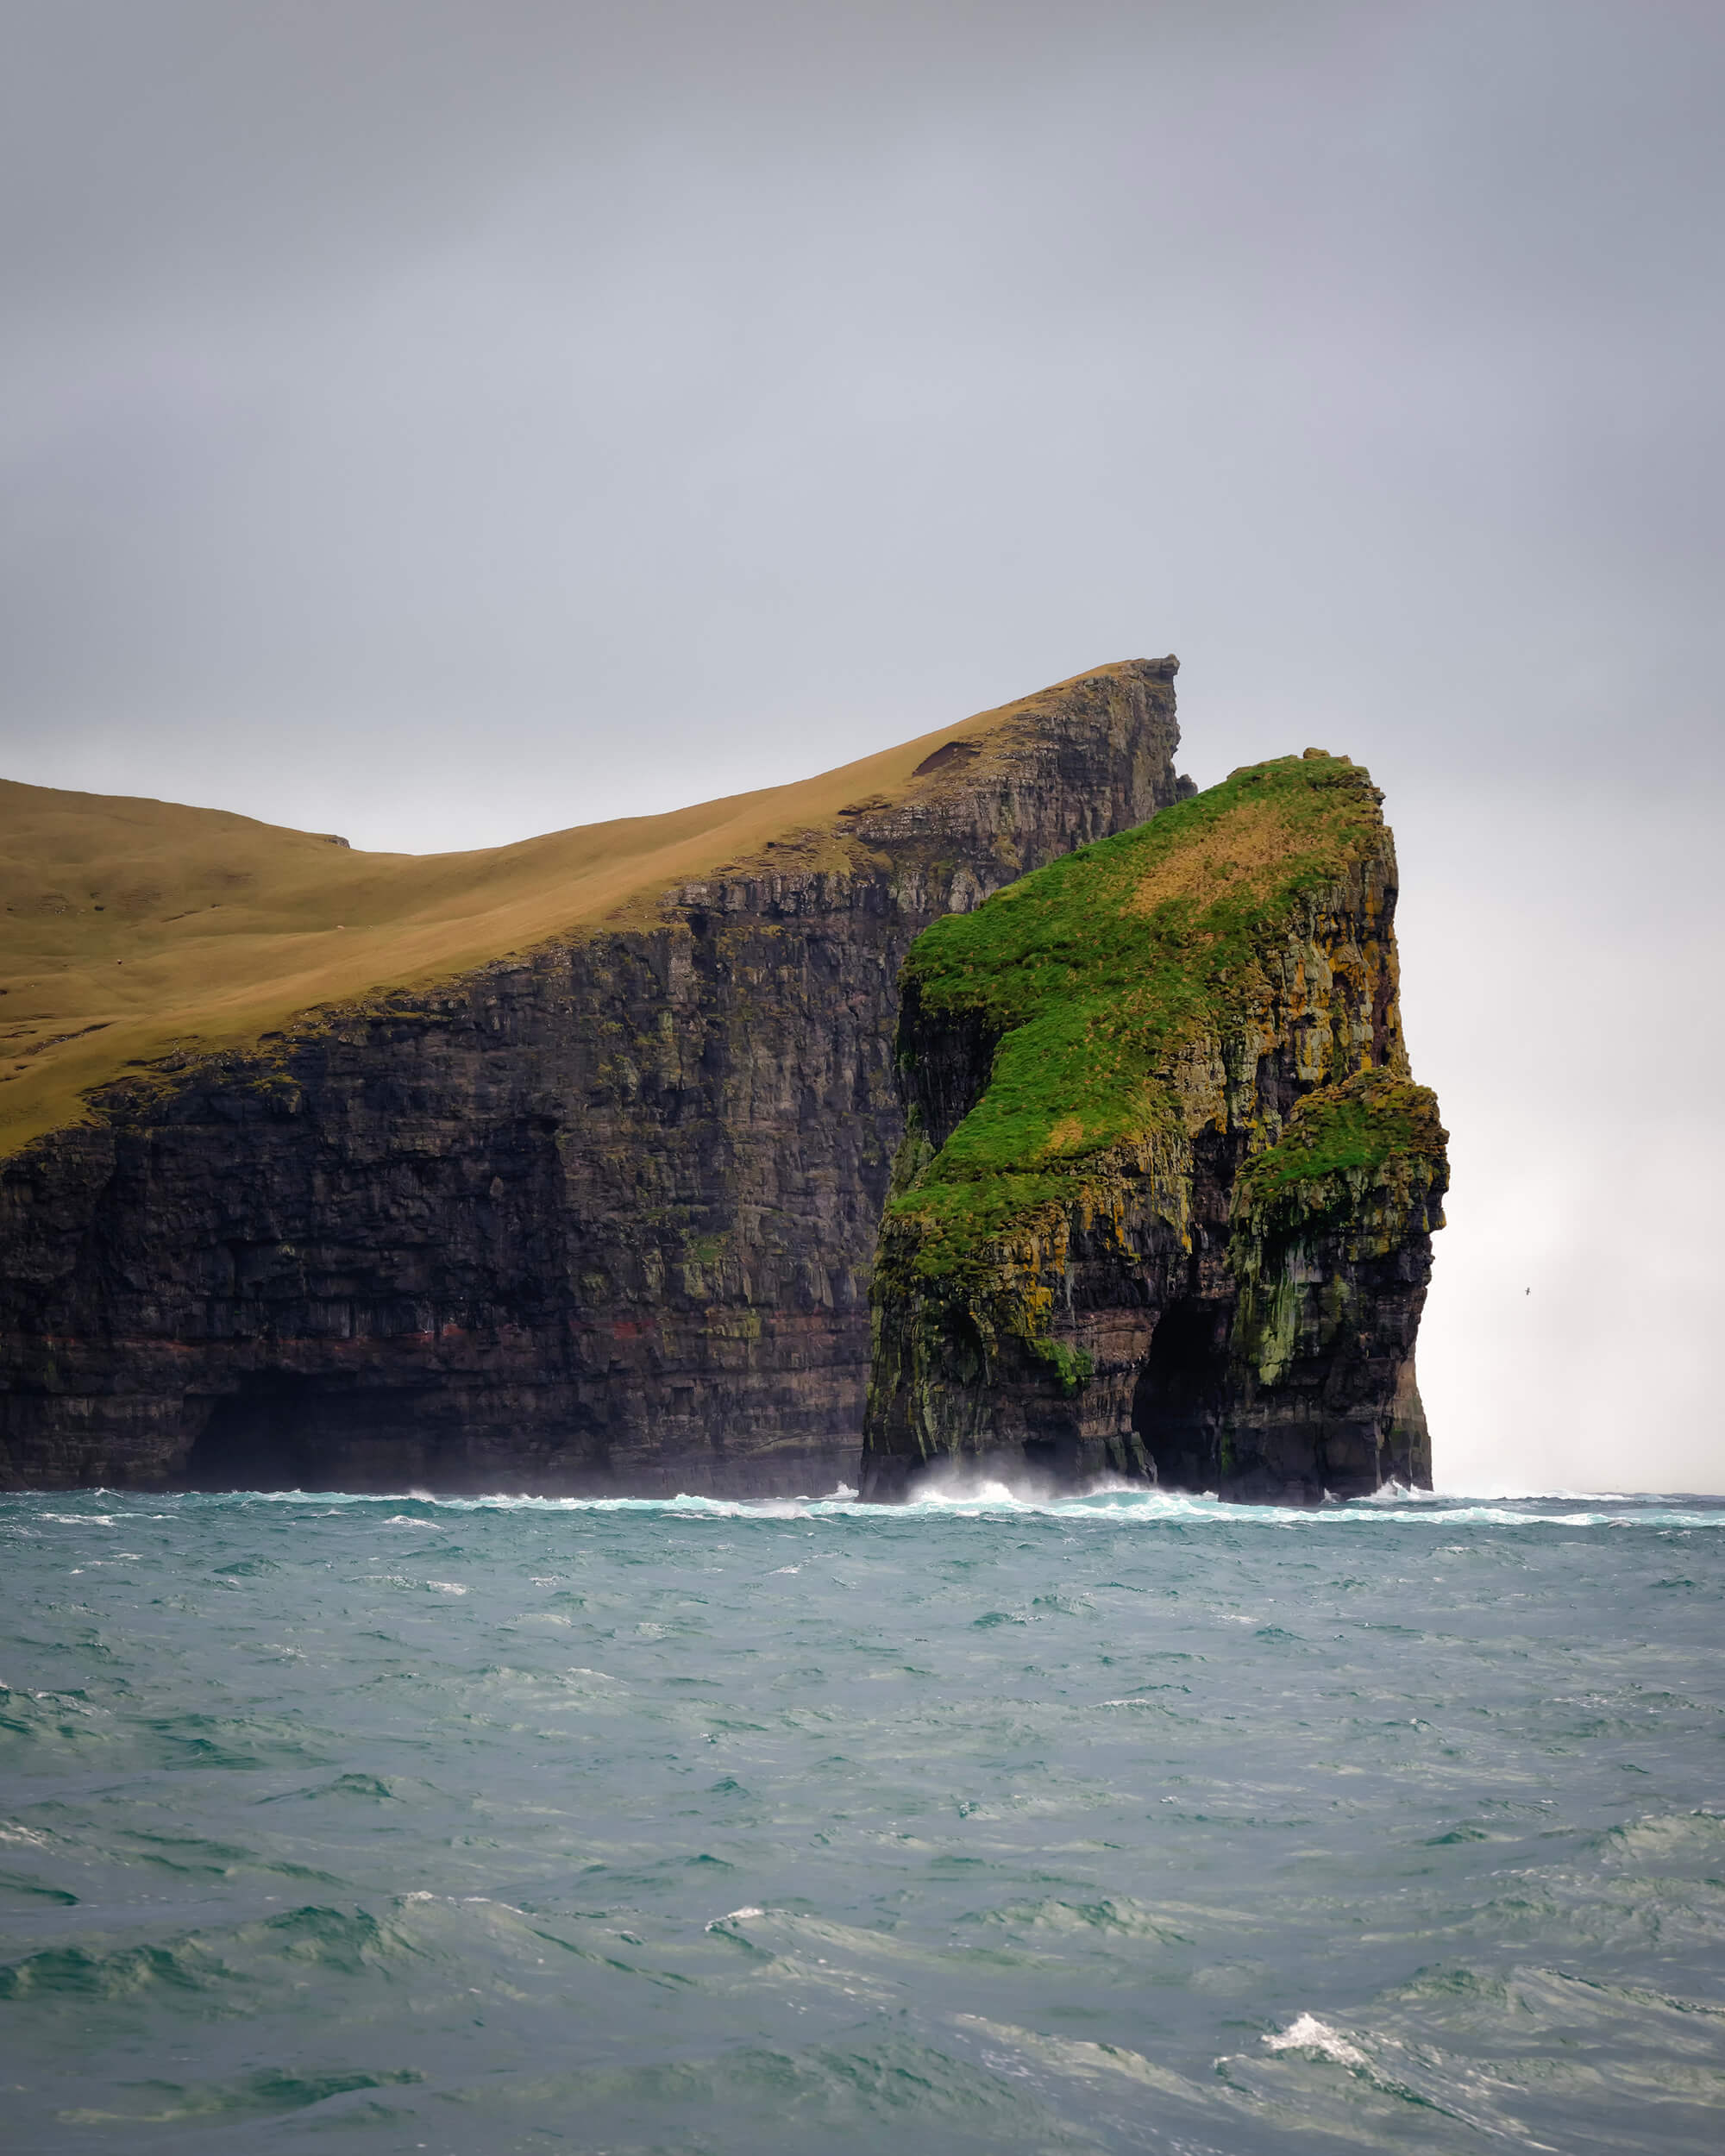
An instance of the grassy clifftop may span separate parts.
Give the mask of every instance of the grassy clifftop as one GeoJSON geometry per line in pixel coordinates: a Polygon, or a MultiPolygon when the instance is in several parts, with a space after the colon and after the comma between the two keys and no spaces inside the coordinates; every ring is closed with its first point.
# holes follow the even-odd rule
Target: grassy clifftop
{"type": "MultiPolygon", "coordinates": [[[[916,1232],[887,1245],[926,1285],[987,1274],[1000,1237],[1084,1201],[1112,1149],[1188,1137],[1192,1109],[1182,1060],[1208,1056],[1248,1031],[1270,999],[1265,966],[1287,948],[1289,925],[1302,899],[1322,893],[1386,844],[1377,790],[1350,761],[1311,751],[1239,771],[1221,785],[1023,879],[969,914],[940,920],[919,938],[906,970],[906,1007],[919,1027],[956,1027],[997,1045],[986,1092],[892,1206],[889,1218],[916,1232]]],[[[1268,1176],[1323,1172],[1308,1150],[1352,1159],[1399,1145],[1409,1109],[1398,1094],[1366,1087],[1290,1131],[1265,1162],[1268,1176]]],[[[1342,1067],[1313,1075],[1340,1080],[1342,1067]]]]}
{"type": "MultiPolygon", "coordinates": [[[[501,848],[432,856],[360,853],[324,837],[217,812],[143,799],[84,794],[0,781],[0,1156],[85,1114],[85,1093],[166,1056],[246,1047],[273,1027],[386,989],[420,988],[574,932],[652,920],[666,889],[730,870],[841,867],[855,856],[857,805],[874,815],[934,796],[960,776],[975,778],[1066,683],[807,780],[654,816],[570,829],[501,848]],[[957,742],[986,752],[937,761],[938,751],[957,742]]],[[[1130,672],[1130,663],[1074,680],[1130,672]]]]}

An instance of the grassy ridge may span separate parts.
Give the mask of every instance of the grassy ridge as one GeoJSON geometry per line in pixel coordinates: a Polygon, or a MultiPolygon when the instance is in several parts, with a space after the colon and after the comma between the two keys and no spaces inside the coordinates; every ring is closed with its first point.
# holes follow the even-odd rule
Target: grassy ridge
{"type": "Polygon", "coordinates": [[[319,837],[214,811],[0,782],[0,1156],[85,1115],[84,1092],[178,1052],[242,1049],[306,1013],[390,989],[423,987],[574,931],[653,920],[665,889],[736,868],[844,866],[856,849],[840,812],[858,803],[882,808],[950,782],[914,774],[932,750],[955,740],[1010,743],[1017,724],[1066,683],[807,780],[656,816],[580,827],[495,849],[431,856],[358,853],[319,837]]]}
{"type": "Polygon", "coordinates": [[[1088,1163],[1113,1146],[1177,1129],[1182,1114],[1174,1077],[1181,1051],[1205,1037],[1224,1038],[1263,995],[1260,948],[1283,935],[1289,908],[1302,893],[1333,885],[1352,861],[1381,840],[1378,798],[1365,772],[1345,760],[1309,753],[1250,768],[1134,830],[1086,848],[1000,892],[972,913],[936,922],[914,945],[906,975],[924,1013],[976,1021],[1000,1043],[985,1094],[891,1210],[919,1225],[913,1269],[928,1282],[985,1267],[988,1244],[1043,1208],[1071,1206],[1085,1196],[1088,1163]]]}

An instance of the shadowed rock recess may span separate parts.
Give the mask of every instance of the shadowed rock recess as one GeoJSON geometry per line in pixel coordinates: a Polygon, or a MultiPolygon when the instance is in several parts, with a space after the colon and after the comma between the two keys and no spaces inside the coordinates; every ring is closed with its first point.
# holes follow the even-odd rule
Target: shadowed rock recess
{"type": "Polygon", "coordinates": [[[882,1227],[874,1288],[875,1351],[865,1426],[862,1494],[888,1499],[953,1468],[1063,1483],[1111,1473],[1240,1499],[1310,1501],[1430,1481],[1430,1446],[1414,1380],[1414,1347],[1448,1173],[1435,1096],[1411,1081],[1397,1003],[1395,855],[1376,787],[1349,760],[1310,751],[1247,769],[1135,830],[1082,849],[924,933],[906,962],[898,1039],[908,1125],[882,1227]]]}
{"type": "Polygon", "coordinates": [[[892,1051],[899,971],[918,931],[1078,847],[1142,822],[1179,799],[1171,659],[1107,667],[834,775],[730,804],[434,862],[370,855],[196,811],[12,787],[16,830],[0,855],[14,935],[6,1038],[13,1152],[0,1165],[0,1484],[767,1493],[825,1489],[856,1475],[869,1349],[868,1284],[892,1161],[905,1131],[892,1051]],[[103,889],[120,830],[155,849],[117,899],[103,889]],[[175,893],[194,856],[210,887],[175,893]]]}

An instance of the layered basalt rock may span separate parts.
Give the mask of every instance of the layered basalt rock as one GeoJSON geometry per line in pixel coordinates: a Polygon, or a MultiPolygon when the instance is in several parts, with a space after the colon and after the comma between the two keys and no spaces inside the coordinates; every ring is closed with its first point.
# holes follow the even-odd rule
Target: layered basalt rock
{"type": "Polygon", "coordinates": [[[1412,1082],[1401,1031],[1394,931],[1397,870],[1377,788],[1348,761],[1313,752],[1245,770],[1146,825],[1056,863],[920,937],[906,965],[898,1044],[909,1125],[883,1225],[875,1286],[875,1353],[865,1428],[863,1494],[887,1499],[954,1468],[1067,1483],[1111,1474],[1245,1499],[1312,1501],[1430,1480],[1430,1449],[1414,1373],[1414,1344],[1448,1172],[1434,1096],[1412,1082]]]}
{"type": "Polygon", "coordinates": [[[1173,660],[1108,667],[965,726],[890,796],[864,793],[828,819],[665,894],[644,925],[588,927],[448,980],[313,1012],[243,1050],[167,1057],[88,1094],[84,1121],[36,1138],[0,1167],[0,1486],[284,1486],[766,1493],[854,1480],[869,1354],[868,1283],[890,1166],[905,1127],[892,1064],[898,973],[914,936],[932,919],[1176,800],[1173,660]]]}

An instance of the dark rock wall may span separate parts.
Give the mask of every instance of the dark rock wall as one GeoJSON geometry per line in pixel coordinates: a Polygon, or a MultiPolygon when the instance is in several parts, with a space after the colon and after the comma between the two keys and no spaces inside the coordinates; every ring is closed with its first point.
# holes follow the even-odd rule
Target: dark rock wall
{"type": "Polygon", "coordinates": [[[1265,1196],[1251,1168],[1236,1181],[1227,1251],[1230,1299],[1227,1357],[1220,1388],[1177,1428],[1151,1411],[1137,1418],[1142,1432],[1159,1431],[1158,1463],[1168,1479],[1248,1499],[1367,1494],[1389,1482],[1431,1487],[1432,1449],[1414,1370],[1417,1333],[1432,1269],[1432,1233],[1442,1226],[1448,1163],[1434,1095],[1394,1071],[1374,1069],[1311,1095],[1290,1127],[1295,1138],[1312,1112],[1333,1104],[1366,1107],[1396,1134],[1381,1159],[1317,1175],[1265,1196]]]}
{"type": "Polygon", "coordinates": [[[108,1089],[93,1125],[56,1133],[0,1166],[0,1487],[172,1484],[768,1493],[855,1481],[869,1349],[868,1287],[881,1208],[903,1123],[892,1062],[898,968],[919,930],[1080,843],[1141,821],[1176,797],[1172,661],[1115,667],[1016,707],[996,730],[932,759],[904,801],[859,803],[831,834],[792,834],[776,854],[668,895],[660,925],[601,931],[493,965],[445,989],[382,996],[235,1056],[108,1089]]]}

